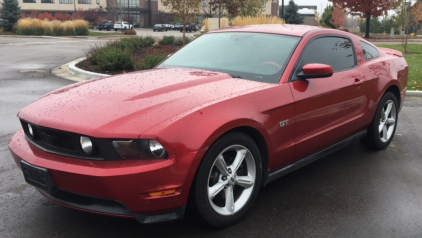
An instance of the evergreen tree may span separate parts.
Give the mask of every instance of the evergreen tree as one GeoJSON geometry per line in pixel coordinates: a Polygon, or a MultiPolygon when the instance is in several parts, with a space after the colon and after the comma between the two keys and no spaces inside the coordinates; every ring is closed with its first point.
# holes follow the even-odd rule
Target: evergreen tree
{"type": "Polygon", "coordinates": [[[332,14],[334,10],[334,7],[331,5],[327,5],[325,9],[324,10],[321,21],[321,25],[324,27],[335,28],[335,26],[331,23],[332,19],[332,14]]]}
{"type": "Polygon", "coordinates": [[[20,17],[20,9],[19,4],[17,0],[5,0],[2,4],[1,15],[3,27],[6,31],[11,31],[13,27],[19,19],[20,17]]]}
{"type": "Polygon", "coordinates": [[[286,8],[284,16],[284,20],[289,24],[302,24],[303,22],[303,16],[301,16],[298,12],[298,7],[294,2],[293,0],[290,0],[288,5],[286,8]]]}

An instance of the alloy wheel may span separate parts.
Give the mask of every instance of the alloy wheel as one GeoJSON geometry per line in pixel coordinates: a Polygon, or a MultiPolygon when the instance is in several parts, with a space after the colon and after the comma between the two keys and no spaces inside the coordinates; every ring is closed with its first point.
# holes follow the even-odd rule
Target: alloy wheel
{"type": "Polygon", "coordinates": [[[388,100],[383,107],[381,111],[380,122],[378,128],[380,138],[382,142],[386,142],[390,139],[393,134],[395,128],[397,117],[396,107],[394,102],[392,100],[388,100]]]}
{"type": "Polygon", "coordinates": [[[254,157],[250,151],[245,147],[241,145],[231,145],[225,149],[218,155],[213,164],[209,173],[208,180],[208,187],[207,189],[209,201],[214,211],[221,215],[227,216],[232,215],[239,211],[249,200],[252,194],[256,178],[256,169],[254,157]]]}

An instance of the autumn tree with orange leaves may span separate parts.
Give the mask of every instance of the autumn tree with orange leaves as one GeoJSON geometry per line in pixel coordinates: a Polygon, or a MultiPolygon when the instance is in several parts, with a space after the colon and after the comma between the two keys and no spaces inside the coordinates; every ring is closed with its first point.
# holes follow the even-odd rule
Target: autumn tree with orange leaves
{"type": "Polygon", "coordinates": [[[376,17],[381,16],[386,14],[389,9],[398,5],[403,0],[329,0],[329,1],[337,4],[343,7],[349,14],[353,15],[357,15],[361,17],[366,18],[366,27],[365,38],[369,38],[369,34],[370,22],[371,17],[376,17]]]}
{"type": "Polygon", "coordinates": [[[333,9],[332,15],[332,19],[329,21],[337,28],[339,28],[343,26],[345,21],[346,14],[344,10],[340,5],[336,4],[335,5],[333,9]]]}

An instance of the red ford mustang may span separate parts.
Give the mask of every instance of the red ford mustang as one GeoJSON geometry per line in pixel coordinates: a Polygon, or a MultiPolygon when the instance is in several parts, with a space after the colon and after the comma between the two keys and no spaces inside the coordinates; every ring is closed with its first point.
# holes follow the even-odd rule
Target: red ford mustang
{"type": "Polygon", "coordinates": [[[47,94],[20,111],[18,115],[23,128],[15,134],[9,144],[10,151],[28,183],[35,186],[41,194],[57,204],[85,211],[124,217],[133,217],[141,223],[149,223],[179,219],[184,216],[186,205],[191,205],[193,211],[209,224],[219,227],[228,226],[240,220],[250,208],[262,186],[290,172],[314,161],[358,139],[365,145],[375,149],[386,148],[393,138],[407,86],[408,67],[400,52],[376,47],[363,39],[345,32],[314,27],[287,25],[262,25],[232,28],[211,32],[197,39],[167,59],[153,70],[109,77],[71,85],[47,94]]]}

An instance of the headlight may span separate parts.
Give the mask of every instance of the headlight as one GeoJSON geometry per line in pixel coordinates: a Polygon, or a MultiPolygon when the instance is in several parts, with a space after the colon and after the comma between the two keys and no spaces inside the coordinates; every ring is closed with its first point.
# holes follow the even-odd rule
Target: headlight
{"type": "Polygon", "coordinates": [[[113,146],[120,155],[125,159],[167,159],[168,155],[166,151],[162,145],[158,142],[154,140],[143,139],[141,140],[113,140],[112,142],[113,146]]]}
{"type": "Polygon", "coordinates": [[[90,138],[83,136],[80,137],[80,142],[82,150],[88,155],[92,155],[94,151],[94,147],[92,142],[90,138]]]}
{"type": "Polygon", "coordinates": [[[163,158],[163,157],[166,153],[166,152],[163,146],[158,142],[154,140],[149,140],[149,147],[151,152],[155,157],[159,158],[163,158]]]}

